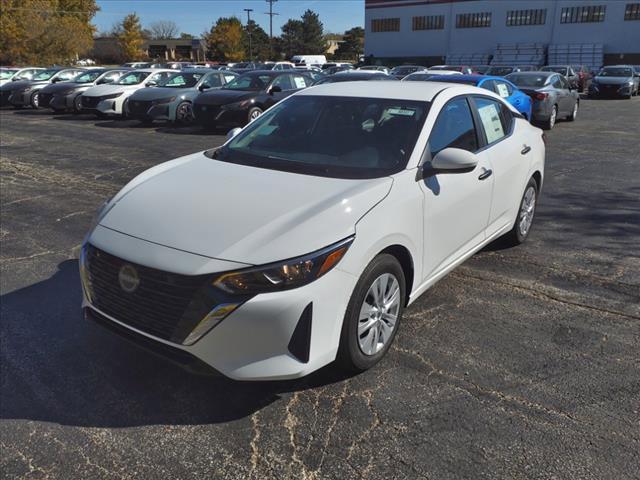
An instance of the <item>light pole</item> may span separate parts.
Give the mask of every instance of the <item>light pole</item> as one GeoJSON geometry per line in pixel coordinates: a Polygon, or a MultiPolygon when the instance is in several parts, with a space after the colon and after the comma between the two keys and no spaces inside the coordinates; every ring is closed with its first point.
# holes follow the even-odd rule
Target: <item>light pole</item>
{"type": "Polygon", "coordinates": [[[273,10],[273,4],[277,2],[279,0],[266,0],[267,3],[269,3],[269,12],[265,14],[270,15],[270,57],[273,57],[273,44],[272,40],[273,34],[273,16],[278,15],[278,13],[274,13],[273,10]]]}
{"type": "Polygon", "coordinates": [[[245,8],[244,11],[247,12],[247,24],[249,39],[249,59],[251,63],[253,61],[252,48],[252,33],[251,20],[250,15],[253,10],[254,9],[245,8]]]}

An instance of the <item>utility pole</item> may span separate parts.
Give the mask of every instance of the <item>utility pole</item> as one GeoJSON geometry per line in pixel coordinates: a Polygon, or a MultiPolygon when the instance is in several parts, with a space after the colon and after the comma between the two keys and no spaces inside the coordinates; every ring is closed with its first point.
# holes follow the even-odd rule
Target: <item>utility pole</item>
{"type": "Polygon", "coordinates": [[[273,40],[272,42],[273,34],[273,16],[278,15],[278,13],[273,12],[273,5],[279,0],[265,0],[269,5],[269,12],[265,13],[265,14],[269,15],[270,19],[270,58],[274,57],[273,56],[273,40]]]}
{"type": "Polygon", "coordinates": [[[250,15],[253,10],[254,9],[245,8],[244,11],[247,12],[247,23],[249,39],[249,59],[251,63],[253,61],[252,48],[252,33],[251,20],[250,15]]]}

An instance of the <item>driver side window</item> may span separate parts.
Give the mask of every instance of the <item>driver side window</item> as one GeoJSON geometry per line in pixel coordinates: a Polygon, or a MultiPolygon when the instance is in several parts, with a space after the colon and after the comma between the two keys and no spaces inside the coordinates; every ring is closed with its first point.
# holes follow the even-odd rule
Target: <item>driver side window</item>
{"type": "Polygon", "coordinates": [[[457,148],[473,152],[479,149],[476,129],[469,104],[466,98],[458,98],[450,101],[445,105],[439,114],[431,133],[429,140],[429,146],[431,158],[434,158],[437,153],[446,148],[457,148]]]}
{"type": "Polygon", "coordinates": [[[284,91],[293,89],[292,83],[289,75],[282,75],[278,77],[272,82],[272,86],[278,86],[284,91]]]}

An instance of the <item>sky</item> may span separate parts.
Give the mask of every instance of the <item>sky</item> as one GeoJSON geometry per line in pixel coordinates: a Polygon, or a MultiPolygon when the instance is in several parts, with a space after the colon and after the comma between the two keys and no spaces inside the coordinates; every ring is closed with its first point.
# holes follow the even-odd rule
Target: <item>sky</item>
{"type": "MultiPolygon", "coordinates": [[[[247,15],[244,8],[252,8],[251,17],[269,34],[269,16],[265,14],[269,9],[266,0],[97,0],[100,10],[92,20],[99,32],[111,30],[112,26],[126,15],[133,12],[138,14],[144,27],[157,20],[173,20],[181,31],[197,36],[210,29],[211,25],[221,16],[236,16],[246,22],[247,15]]],[[[278,36],[281,32],[280,28],[289,18],[299,18],[307,8],[319,14],[326,33],[342,33],[352,27],[364,25],[364,0],[278,0],[273,9],[278,15],[273,18],[273,33],[278,36]]]]}

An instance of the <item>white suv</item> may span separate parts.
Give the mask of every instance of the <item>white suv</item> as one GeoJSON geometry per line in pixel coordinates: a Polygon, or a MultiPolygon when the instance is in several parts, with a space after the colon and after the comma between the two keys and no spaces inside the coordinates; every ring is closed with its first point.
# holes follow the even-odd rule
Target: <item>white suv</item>
{"type": "Polygon", "coordinates": [[[404,309],[444,275],[491,241],[502,236],[517,245],[529,235],[544,172],[545,147],[542,134],[495,94],[475,87],[432,82],[406,82],[370,81],[337,83],[308,88],[275,105],[220,147],[158,165],[135,178],[101,209],[83,246],[80,264],[86,315],[184,360],[196,358],[235,380],[299,378],[335,360],[350,371],[363,371],[378,362],[389,348],[400,325],[404,309]]]}

